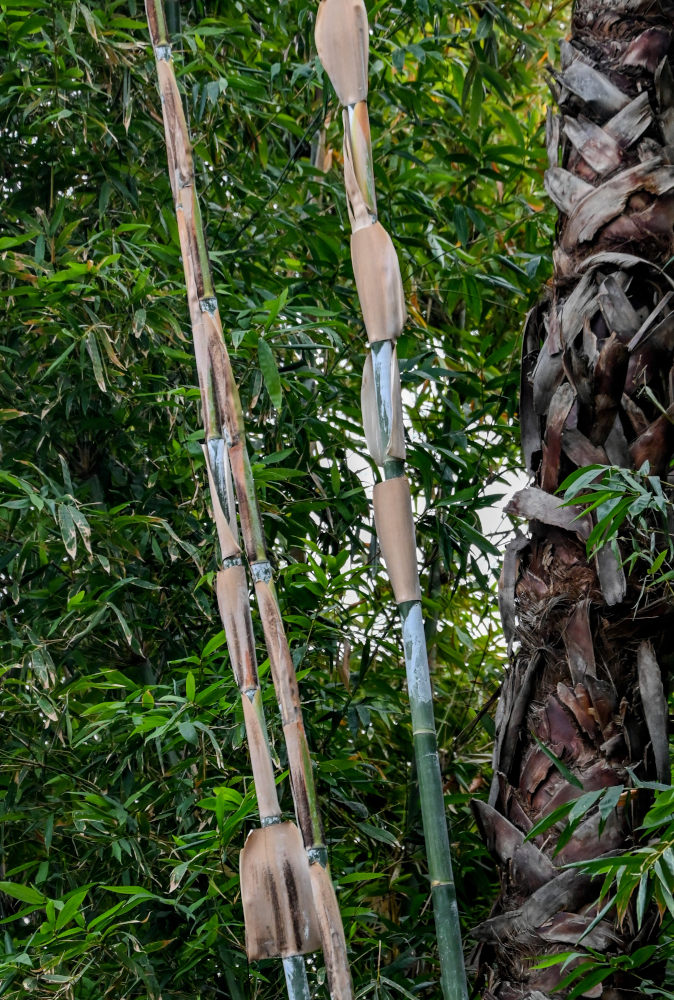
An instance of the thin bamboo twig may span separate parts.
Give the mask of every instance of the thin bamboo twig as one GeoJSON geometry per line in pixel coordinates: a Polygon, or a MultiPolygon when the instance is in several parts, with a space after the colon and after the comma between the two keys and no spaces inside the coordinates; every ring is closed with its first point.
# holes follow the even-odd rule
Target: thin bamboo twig
{"type": "Polygon", "coordinates": [[[405,448],[401,391],[395,343],[406,320],[403,288],[398,258],[391,239],[377,219],[376,198],[367,105],[367,68],[369,35],[364,0],[321,0],[316,21],[316,42],[319,56],[343,106],[345,187],[352,231],[351,252],[357,289],[370,348],[364,371],[361,399],[366,440],[370,454],[383,473],[383,480],[374,487],[373,500],[376,528],[401,621],[414,744],[440,962],[442,990],[445,1000],[467,1000],[467,987],[437,745],[429,666],[422,613],[414,521],[409,485],[404,475],[405,448]]]}
{"type": "MultiPolygon", "coordinates": [[[[312,894],[324,955],[329,988],[332,1000],[352,1000],[353,994],[343,928],[327,862],[309,750],[303,724],[297,680],[276,597],[245,441],[244,421],[237,388],[225,344],[211,277],[205,236],[196,195],[189,138],[173,68],[161,0],[146,0],[146,11],[155,52],[162,99],[171,183],[175,201],[192,324],[207,440],[206,450],[214,497],[213,504],[224,556],[225,573],[241,564],[241,553],[231,526],[235,523],[226,479],[230,470],[236,495],[243,542],[254,583],[274,683],[282,717],[295,810],[308,864],[312,894]]],[[[298,962],[290,962],[285,967],[288,989],[306,989],[298,962]]],[[[219,574],[218,597],[230,586],[236,595],[242,595],[241,586],[219,574]]],[[[219,600],[225,623],[235,615],[230,601],[219,600]]],[[[230,628],[233,637],[230,652],[240,643],[239,627],[230,628]]],[[[243,694],[248,694],[247,679],[242,675],[243,694]]]]}

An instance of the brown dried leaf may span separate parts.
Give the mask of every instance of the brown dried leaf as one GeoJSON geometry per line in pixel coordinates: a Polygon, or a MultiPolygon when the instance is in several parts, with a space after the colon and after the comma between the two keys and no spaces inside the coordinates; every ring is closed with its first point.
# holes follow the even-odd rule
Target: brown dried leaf
{"type": "Polygon", "coordinates": [[[606,465],[610,464],[607,453],[602,447],[594,445],[576,428],[565,427],[562,436],[562,448],[567,457],[579,468],[595,464],[606,465]]]}
{"type": "Polygon", "coordinates": [[[561,82],[570,92],[581,99],[587,106],[591,110],[605,119],[616,114],[629,103],[629,98],[605,76],[582,60],[575,60],[561,76],[561,82]]]}
{"type": "Polygon", "coordinates": [[[561,528],[576,534],[585,542],[591,531],[591,520],[588,515],[584,514],[575,506],[561,506],[561,500],[535,487],[529,487],[516,493],[506,508],[506,512],[532,520],[537,520],[549,525],[561,528]]]}
{"type": "Polygon", "coordinates": [[[594,404],[594,418],[590,433],[590,439],[593,445],[601,445],[606,439],[614,424],[626,379],[629,356],[627,348],[614,332],[610,338],[603,343],[595,366],[592,393],[594,404]]]}
{"type": "Polygon", "coordinates": [[[560,167],[555,166],[545,171],[544,182],[546,190],[551,199],[561,212],[569,215],[576,205],[593,190],[592,186],[571,172],[560,167]]]}
{"type": "Polygon", "coordinates": [[[669,759],[668,728],[668,709],[664,691],[661,671],[657,662],[652,643],[644,640],[639,646],[637,656],[640,695],[654,755],[658,780],[663,783],[670,784],[671,778],[671,771],[669,759]]]}
{"type": "Polygon", "coordinates": [[[583,158],[596,173],[601,175],[617,169],[622,159],[622,150],[615,138],[602,128],[581,115],[576,118],[564,117],[564,132],[583,158]]]}
{"type": "Polygon", "coordinates": [[[567,382],[563,382],[556,391],[550,403],[547,415],[546,428],[540,477],[541,488],[547,492],[554,492],[559,482],[559,477],[562,446],[562,433],[568,416],[576,397],[573,387],[567,382]]]}
{"type": "Polygon", "coordinates": [[[603,183],[579,202],[569,219],[562,238],[562,247],[569,250],[582,243],[590,241],[600,229],[623,211],[629,197],[637,191],[644,189],[653,194],[663,194],[674,188],[674,168],[669,166],[661,167],[662,159],[658,155],[621,172],[603,183]]]}
{"type": "Polygon", "coordinates": [[[576,684],[574,691],[560,681],[557,686],[557,696],[562,703],[573,715],[580,728],[593,740],[597,739],[601,736],[598,723],[593,712],[588,692],[582,684],[576,684]]]}
{"type": "Polygon", "coordinates": [[[604,125],[605,131],[615,138],[622,149],[627,149],[639,140],[652,122],[652,113],[649,98],[647,91],[643,91],[604,125]]]}
{"type": "Polygon", "coordinates": [[[609,275],[601,285],[598,296],[599,306],[610,333],[615,332],[623,342],[628,342],[641,325],[639,316],[633,307],[622,286],[621,282],[613,275],[609,275]]]}
{"type": "Polygon", "coordinates": [[[503,629],[510,655],[515,629],[515,588],[517,581],[520,558],[520,554],[529,544],[528,538],[518,531],[516,536],[506,547],[498,588],[498,600],[503,629]]]}
{"type": "Polygon", "coordinates": [[[471,804],[475,816],[488,849],[504,864],[509,863],[513,879],[516,884],[526,884],[530,890],[536,889],[553,879],[557,873],[555,866],[532,842],[525,842],[524,834],[488,804],[475,799],[471,804]]]}
{"type": "Polygon", "coordinates": [[[609,545],[604,545],[596,553],[595,560],[601,591],[608,606],[616,606],[624,600],[627,590],[627,583],[625,575],[620,559],[609,545]]]}
{"type": "Polygon", "coordinates": [[[592,634],[589,615],[590,601],[586,599],[578,603],[568,620],[562,636],[566,650],[570,672],[575,684],[582,683],[588,674],[596,677],[596,667],[592,634]]]}
{"type": "Polygon", "coordinates": [[[674,446],[674,404],[670,404],[666,411],[652,423],[637,439],[630,447],[630,453],[635,469],[640,469],[644,463],[648,460],[651,474],[661,476],[666,474],[674,446]]]}

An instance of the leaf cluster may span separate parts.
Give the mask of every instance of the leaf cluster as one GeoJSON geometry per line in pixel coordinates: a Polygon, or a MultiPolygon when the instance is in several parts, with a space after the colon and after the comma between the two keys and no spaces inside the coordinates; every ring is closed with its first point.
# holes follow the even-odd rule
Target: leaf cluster
{"type": "Polygon", "coordinates": [[[604,545],[610,545],[629,572],[641,560],[648,562],[645,589],[663,586],[670,588],[674,575],[674,544],[671,531],[674,509],[671,486],[659,477],[651,474],[646,462],[643,468],[634,472],[620,467],[596,465],[574,471],[560,486],[559,492],[563,494],[565,505],[573,505],[593,514],[595,523],[585,543],[589,559],[604,545]]]}
{"type": "Polygon", "coordinates": [[[618,785],[587,792],[553,810],[533,827],[526,839],[532,839],[556,829],[556,854],[568,843],[579,823],[594,809],[598,809],[600,834],[613,811],[631,808],[636,813],[641,812],[643,819],[637,830],[638,838],[634,847],[626,851],[568,865],[597,878],[598,892],[593,916],[579,940],[578,946],[607,915],[613,915],[622,926],[627,921],[633,930],[636,945],[630,953],[618,956],[607,956],[588,946],[553,955],[537,963],[537,969],[559,964],[568,971],[559,988],[568,989],[569,1000],[582,995],[615,973],[638,973],[648,996],[671,997],[664,987],[653,982],[654,973],[671,957],[671,930],[674,917],[674,789],[666,785],[642,781],[632,774],[632,783],[629,787],[618,785]],[[659,939],[654,943],[639,943],[640,938],[651,937],[655,911],[663,925],[659,939]],[[644,813],[642,802],[649,799],[650,803],[644,813]]]}

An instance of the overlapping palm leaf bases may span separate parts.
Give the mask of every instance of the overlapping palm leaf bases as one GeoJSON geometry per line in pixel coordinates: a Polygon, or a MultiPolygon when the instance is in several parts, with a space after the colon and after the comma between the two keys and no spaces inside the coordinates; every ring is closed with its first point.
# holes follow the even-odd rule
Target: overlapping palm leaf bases
{"type": "MultiPolygon", "coordinates": [[[[581,867],[589,859],[628,848],[647,803],[647,792],[622,792],[632,778],[669,781],[667,714],[661,670],[671,663],[672,591],[654,585],[647,552],[625,567],[621,561],[633,548],[626,536],[620,552],[608,544],[589,558],[585,544],[593,528],[592,516],[575,507],[560,506],[559,485],[587,465],[617,466],[651,475],[651,489],[663,489],[674,452],[674,286],[666,271],[674,250],[674,94],[673,4],[667,0],[576,0],[570,42],[562,44],[562,69],[554,74],[554,89],[562,115],[549,114],[547,190],[559,211],[552,284],[543,302],[530,314],[524,333],[521,408],[522,445],[527,468],[537,483],[515,495],[510,511],[530,521],[530,533],[510,544],[502,573],[501,608],[506,636],[515,649],[497,715],[494,783],[489,803],[475,806],[479,821],[501,868],[502,892],[496,913],[478,927],[489,1000],[556,996],[585,954],[620,956],[653,940],[654,922],[646,909],[612,908],[613,892],[600,913],[595,904],[600,888],[581,867]],[[569,837],[565,819],[526,842],[536,823],[584,793],[590,793],[569,837]],[[569,965],[536,962],[571,949],[580,953],[569,965]]],[[[595,968],[574,995],[622,1000],[634,994],[635,980],[607,966],[595,968]]]]}
{"type": "Polygon", "coordinates": [[[319,928],[333,1000],[349,1000],[352,994],[344,934],[327,864],[309,752],[304,730],[296,676],[276,599],[246,446],[243,418],[237,390],[224,342],[195,185],[189,135],[171,59],[171,52],[161,0],[146,0],[146,12],[157,63],[172,189],[175,200],[206,433],[206,452],[212,500],[224,563],[217,576],[218,602],[241,695],[263,828],[252,833],[241,855],[241,878],[249,959],[280,956],[288,963],[286,980],[291,997],[309,996],[302,965],[289,960],[318,947],[319,928]],[[245,553],[253,579],[283,723],[295,807],[301,838],[293,824],[281,824],[256,668],[254,642],[243,556],[237,540],[234,493],[236,497],[245,553]]]}
{"type": "Polygon", "coordinates": [[[399,261],[390,237],[378,220],[367,103],[369,34],[367,15],[363,0],[321,0],[316,21],[317,52],[343,107],[344,142],[343,153],[347,202],[352,230],[351,251],[354,273],[370,348],[364,367],[361,401],[368,450],[384,478],[374,486],[373,502],[377,533],[400,615],[426,846],[440,960],[442,988],[445,1000],[457,1000],[467,996],[467,991],[435,727],[431,684],[422,616],[415,530],[409,484],[404,475],[405,444],[400,377],[395,344],[407,319],[399,261]]]}

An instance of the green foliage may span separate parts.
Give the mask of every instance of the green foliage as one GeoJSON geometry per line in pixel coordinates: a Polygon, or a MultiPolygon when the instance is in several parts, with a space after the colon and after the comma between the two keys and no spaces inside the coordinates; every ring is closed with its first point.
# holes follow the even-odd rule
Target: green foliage
{"type": "Polygon", "coordinates": [[[604,545],[610,544],[627,569],[631,571],[639,560],[647,560],[646,589],[663,585],[669,588],[674,577],[674,542],[670,528],[674,511],[672,487],[658,476],[651,475],[647,462],[637,473],[618,467],[594,465],[572,473],[560,486],[566,505],[576,505],[586,512],[595,512],[595,523],[586,543],[588,558],[604,545]],[[619,542],[623,542],[623,556],[620,555],[619,542]]]}
{"type": "MultiPolygon", "coordinates": [[[[613,786],[588,792],[553,810],[529,832],[527,839],[533,839],[554,827],[558,828],[557,850],[563,849],[581,820],[596,806],[600,816],[600,832],[613,811],[630,807],[637,813],[644,813],[643,801],[651,801],[638,829],[641,835],[635,847],[629,851],[568,865],[604,880],[599,882],[594,918],[588,925],[578,944],[606,917],[614,915],[621,924],[629,919],[637,936],[644,926],[652,926],[655,909],[663,926],[659,942],[635,948],[629,955],[609,957],[589,947],[557,954],[539,962],[538,968],[559,964],[569,971],[559,987],[568,989],[569,1000],[578,997],[616,972],[638,972],[644,995],[670,998],[673,994],[651,980],[654,970],[663,967],[672,954],[672,932],[674,913],[674,789],[669,786],[641,781],[632,774],[633,787],[613,786]]],[[[671,976],[665,985],[671,985],[671,976]]]]}
{"type": "MultiPolygon", "coordinates": [[[[246,965],[237,856],[257,813],[240,711],[212,591],[215,537],[206,503],[198,396],[151,54],[141,5],[18,1],[0,5],[0,314],[2,461],[0,480],[0,795],[1,996],[8,998],[269,998],[282,991],[278,962],[246,965]]],[[[374,472],[365,456],[358,395],[366,343],[357,309],[346,234],[337,106],[313,52],[313,3],[267,4],[188,4],[175,55],[191,128],[219,298],[250,435],[253,467],[302,690],[335,877],[360,997],[434,996],[437,976],[402,663],[388,584],[371,552],[371,518],[365,487],[374,472]],[[318,158],[321,125],[333,165],[318,158]]],[[[494,546],[479,530],[485,490],[518,462],[515,433],[518,330],[547,273],[551,215],[543,208],[540,55],[561,28],[545,3],[535,30],[525,5],[484,5],[479,18],[463,4],[419,2],[371,6],[371,111],[380,213],[401,254],[410,320],[399,343],[439,728],[462,911],[468,927],[484,916],[492,893],[491,866],[474,832],[467,801],[487,780],[491,723],[479,711],[495,688],[503,657],[492,609],[494,546]]],[[[293,811],[273,694],[265,689],[283,809],[293,811]]],[[[316,996],[325,996],[321,958],[310,967],[316,996]]]]}

